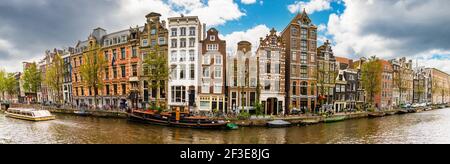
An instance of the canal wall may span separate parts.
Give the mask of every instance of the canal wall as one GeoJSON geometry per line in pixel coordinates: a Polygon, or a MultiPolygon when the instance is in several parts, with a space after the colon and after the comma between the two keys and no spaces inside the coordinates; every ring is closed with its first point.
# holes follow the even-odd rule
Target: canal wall
{"type": "MultiPolygon", "coordinates": [[[[30,108],[47,110],[51,112],[51,113],[68,114],[73,115],[77,115],[79,114],[75,113],[81,111],[71,108],[59,108],[47,106],[43,106],[36,104],[14,104],[10,107],[15,108],[30,108]]],[[[117,111],[96,110],[86,110],[85,113],[89,116],[95,117],[110,118],[126,119],[129,115],[125,112],[117,111]]]]}

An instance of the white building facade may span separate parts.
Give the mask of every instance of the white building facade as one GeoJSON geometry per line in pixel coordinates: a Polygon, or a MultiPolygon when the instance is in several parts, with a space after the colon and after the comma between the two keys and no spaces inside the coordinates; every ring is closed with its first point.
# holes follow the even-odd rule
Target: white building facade
{"type": "Polygon", "coordinates": [[[178,107],[183,111],[187,110],[192,111],[197,110],[196,98],[198,91],[198,87],[200,62],[199,58],[201,45],[200,47],[199,41],[203,39],[203,31],[202,25],[197,16],[183,16],[168,18],[168,28],[169,32],[168,43],[168,50],[169,66],[171,73],[168,85],[168,101],[169,109],[173,110],[178,107]]]}

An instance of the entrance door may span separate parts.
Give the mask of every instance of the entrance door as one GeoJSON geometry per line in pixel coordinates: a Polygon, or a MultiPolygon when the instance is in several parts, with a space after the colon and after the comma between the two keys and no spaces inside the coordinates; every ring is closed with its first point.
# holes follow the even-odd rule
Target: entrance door
{"type": "Polygon", "coordinates": [[[192,107],[194,106],[195,100],[195,90],[190,90],[189,93],[189,106],[192,107]]]}

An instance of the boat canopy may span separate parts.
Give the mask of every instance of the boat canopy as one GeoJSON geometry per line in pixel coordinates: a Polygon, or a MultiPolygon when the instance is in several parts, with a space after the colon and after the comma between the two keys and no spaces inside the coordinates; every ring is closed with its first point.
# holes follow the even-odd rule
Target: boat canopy
{"type": "Polygon", "coordinates": [[[50,112],[46,110],[39,110],[31,109],[15,108],[10,108],[9,110],[8,108],[8,112],[16,114],[32,116],[37,117],[45,117],[52,116],[50,112]]]}

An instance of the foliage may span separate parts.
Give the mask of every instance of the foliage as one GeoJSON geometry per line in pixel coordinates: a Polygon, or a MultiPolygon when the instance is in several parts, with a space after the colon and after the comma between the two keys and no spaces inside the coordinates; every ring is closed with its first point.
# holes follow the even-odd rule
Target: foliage
{"type": "Polygon", "coordinates": [[[244,111],[240,113],[238,117],[239,119],[244,120],[249,119],[251,115],[249,114],[251,113],[245,112],[244,111]]]}
{"type": "Polygon", "coordinates": [[[369,61],[363,64],[361,69],[362,73],[362,83],[363,87],[368,95],[368,102],[372,104],[373,106],[375,95],[380,93],[381,91],[381,87],[380,83],[382,79],[381,78],[383,70],[382,64],[380,60],[377,57],[373,56],[369,61]]]}
{"type": "Polygon", "coordinates": [[[98,102],[97,101],[98,90],[103,88],[103,78],[104,68],[106,67],[107,63],[103,55],[100,55],[101,51],[100,47],[97,45],[96,45],[89,47],[88,51],[84,53],[83,58],[83,63],[80,68],[80,73],[82,77],[82,79],[86,86],[93,89],[95,106],[97,107],[98,102]]]}
{"type": "Polygon", "coordinates": [[[254,106],[256,113],[257,116],[265,114],[262,112],[264,112],[262,108],[262,104],[258,101],[256,101],[254,106]]]}
{"type": "Polygon", "coordinates": [[[52,90],[57,93],[56,100],[60,103],[62,103],[62,87],[64,75],[64,62],[60,54],[58,53],[54,57],[52,62],[47,69],[45,75],[44,83],[52,90]]]}
{"type": "Polygon", "coordinates": [[[42,80],[41,74],[39,70],[38,71],[37,66],[35,63],[31,63],[28,68],[25,69],[24,74],[21,80],[23,81],[23,88],[25,92],[36,93],[37,93],[40,88],[42,80]]]}

